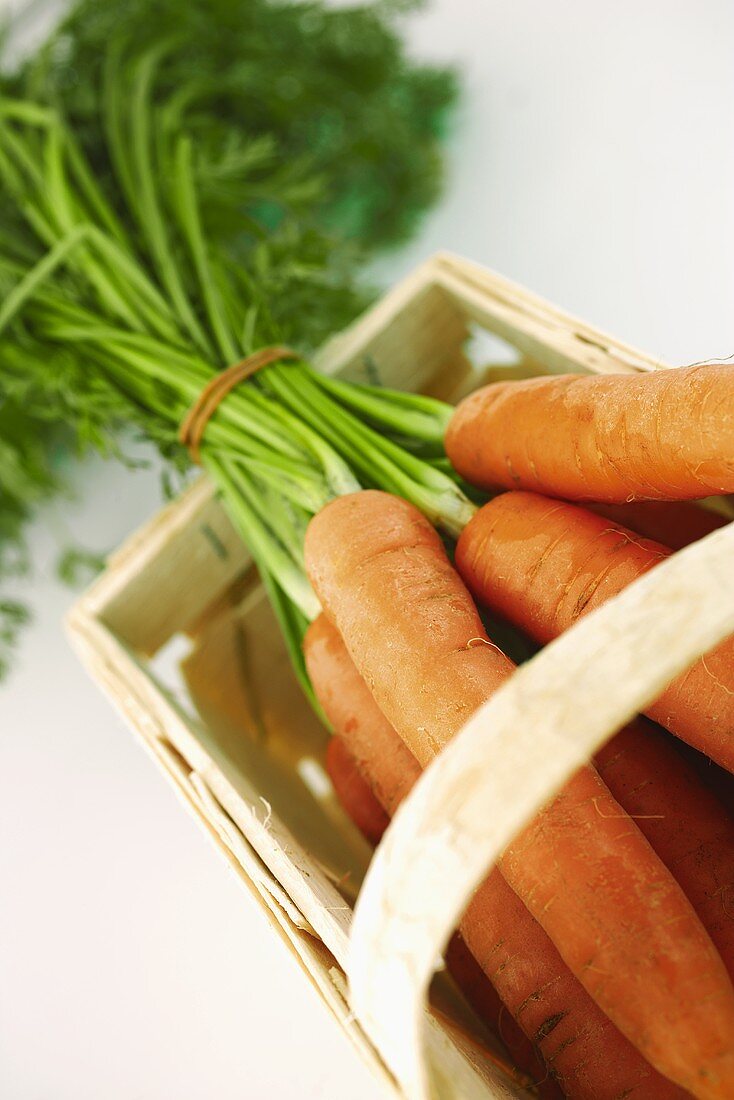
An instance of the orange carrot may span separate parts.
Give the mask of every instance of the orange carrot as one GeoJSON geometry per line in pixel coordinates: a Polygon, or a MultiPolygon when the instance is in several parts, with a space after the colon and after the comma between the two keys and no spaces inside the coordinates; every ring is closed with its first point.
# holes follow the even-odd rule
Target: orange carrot
{"type": "Polygon", "coordinates": [[[652,1068],[635,1046],[619,1031],[570,970],[549,937],[504,878],[499,868],[495,868],[481,885],[463,916],[460,929],[472,954],[501,995],[504,1002],[527,1036],[533,1040],[567,1096],[575,1100],[617,1100],[623,1096],[648,1100],[682,1100],[690,1094],[652,1068]]]}
{"type": "Polygon", "coordinates": [[[459,473],[472,483],[485,488],[528,489],[571,500],[618,502],[637,500],[684,500],[734,492],[734,365],[703,365],[634,375],[563,375],[494,384],[476,391],[458,406],[446,433],[446,452],[459,473]]]}
{"type": "Polygon", "coordinates": [[[444,954],[447,969],[478,1017],[489,1025],[491,1031],[501,1039],[514,1064],[534,1083],[539,1096],[544,1100],[558,1100],[564,1095],[555,1079],[550,1074],[539,1051],[521,1029],[504,1005],[494,987],[474,958],[460,933],[454,933],[444,954]]]}
{"type": "MultiPolygon", "coordinates": [[[[537,1045],[551,1072],[574,1100],[616,1100],[625,1095],[647,1100],[682,1100],[684,1093],[656,1072],[609,1020],[566,966],[550,939],[495,869],[478,889],[460,924],[461,934],[477,963],[509,1010],[500,1031],[519,1067],[533,1073],[533,1062],[527,1059],[527,1047],[512,1028],[514,1021],[531,1046],[537,1045]]],[[[385,809],[392,814],[420,775],[418,762],[383,715],[358,672],[335,628],[321,615],[307,630],[304,647],[307,667],[316,694],[334,729],[359,759],[361,772],[376,793],[381,791],[385,809]]],[[[484,989],[485,1010],[493,1004],[492,997],[484,989]]],[[[471,996],[482,996],[474,987],[468,991],[471,996]]]]}
{"type": "MultiPolygon", "coordinates": [[[[474,959],[460,935],[456,933],[449,942],[445,955],[447,969],[476,1013],[503,1042],[514,1064],[532,1080],[539,1082],[539,1093],[544,1099],[553,1100],[562,1095],[547,1071],[540,1054],[504,1007],[497,992],[474,959]]],[[[378,843],[389,820],[343,739],[336,733],[327,745],[326,768],[343,809],[369,842],[378,843]]],[[[371,699],[373,710],[383,723],[384,717],[371,699]]],[[[405,749],[396,733],[392,730],[392,739],[405,749]]],[[[364,686],[352,664],[354,680],[364,686]]],[[[324,688],[324,694],[333,692],[333,682],[324,688]]],[[[345,662],[352,663],[342,646],[345,662]]]]}
{"type": "MultiPolygon", "coordinates": [[[[655,1067],[698,1097],[719,1100],[734,1094],[734,992],[721,959],[677,883],[590,766],[580,770],[546,808],[508,848],[502,860],[502,873],[555,943],[567,964],[621,1031],[633,1039],[655,1067]]],[[[306,538],[306,563],[313,585],[383,713],[422,764],[432,758],[512,671],[512,663],[489,642],[468,592],[450,565],[438,534],[412,504],[380,492],[364,491],[332,501],[310,524],[306,538]]]]}
{"type": "MultiPolygon", "coordinates": [[[[456,551],[456,566],[475,596],[542,644],[566,630],[579,616],[594,609],[669,555],[670,549],[617,526],[587,510],[530,493],[505,493],[484,506],[463,530],[456,551]]],[[[734,636],[705,656],[672,683],[645,713],[670,731],[729,770],[734,772],[734,636]]]]}
{"type": "Polygon", "coordinates": [[[730,818],[734,815],[734,774],[717,764],[709,757],[705,756],[677,738],[676,746],[683,757],[705,785],[709,789],[713,792],[724,807],[728,808],[730,818]]]}
{"type": "Polygon", "coordinates": [[[590,767],[578,772],[547,809],[508,846],[500,864],[501,873],[551,937],[571,970],[581,980],[595,1000],[656,1067],[698,1097],[731,1095],[734,1032],[727,1032],[730,997],[734,998],[731,982],[710,940],[704,945],[701,926],[688,904],[675,880],[649,846],[640,831],[590,767]],[[709,992],[722,1009],[721,1030],[710,1034],[706,998],[709,992]],[[666,995],[689,999],[690,1014],[669,1013],[664,1005],[666,995]],[[665,1035],[679,1034],[682,1048],[673,1053],[666,1045],[665,1035]],[[648,975],[638,982],[629,980],[636,964],[648,975]],[[707,1052],[705,1064],[699,1054],[697,1070],[694,1051],[699,1044],[707,1052]],[[678,978],[658,976],[657,969],[678,971],[678,978]],[[632,942],[609,945],[608,935],[632,942]],[[662,1035],[655,1035],[655,1027],[667,1016],[662,1035]],[[656,1022],[647,1016],[652,1002],[656,1004],[656,1022]],[[660,923],[669,933],[658,940],[660,923]],[[648,951],[657,957],[649,970],[648,951]],[[634,1016],[639,1022],[639,1031],[630,1023],[634,1016]],[[619,998],[626,996],[630,999],[620,1008],[619,998]],[[606,846],[606,856],[596,853],[606,846]],[[634,1004],[643,1000],[643,1010],[634,1004]]]}
{"type": "Polygon", "coordinates": [[[318,699],[333,729],[343,740],[358,769],[368,781],[378,802],[390,818],[418,779],[421,769],[413,754],[398,736],[375,702],[366,684],[355,667],[337,630],[323,614],[310,624],[306,632],[303,647],[307,670],[318,699]],[[379,758],[380,766],[377,770],[374,765],[375,757],[379,758]]]}
{"type": "Polygon", "coordinates": [[[587,505],[592,511],[647,538],[655,540],[675,551],[696,541],[726,524],[728,520],[720,514],[689,502],[642,501],[623,504],[603,504],[595,503],[587,505]]]}
{"type": "Polygon", "coordinates": [[[364,779],[352,755],[341,738],[335,735],[329,742],[326,752],[326,769],[333,785],[338,799],[355,825],[370,843],[377,844],[381,838],[389,822],[389,818],[364,779]]]}
{"type": "Polygon", "coordinates": [[[662,730],[642,718],[618,733],[596,754],[595,763],[602,778],[624,810],[631,815],[654,849],[679,883],[695,909],[734,980],[734,820],[676,749],[675,744],[662,730]]]}

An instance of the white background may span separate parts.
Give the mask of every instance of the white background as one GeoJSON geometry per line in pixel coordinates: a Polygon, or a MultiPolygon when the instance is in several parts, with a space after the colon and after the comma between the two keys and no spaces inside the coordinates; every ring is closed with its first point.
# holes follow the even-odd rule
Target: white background
{"type": "MultiPolygon", "coordinates": [[[[157,478],[151,472],[133,475],[95,461],[76,473],[77,500],[45,511],[31,534],[39,570],[30,592],[37,620],[26,634],[17,670],[0,695],[0,1094],[10,1100],[180,1100],[247,1098],[374,1098],[378,1091],[248,897],[242,892],[73,658],[63,637],[60,620],[72,597],[52,577],[56,545],[74,538],[95,547],[112,547],[159,506],[157,478]]],[[[435,0],[431,12],[410,18],[407,34],[417,55],[457,61],[464,70],[464,97],[453,141],[447,194],[412,245],[377,265],[376,276],[387,284],[437,248],[452,249],[494,267],[621,338],[674,363],[734,353],[734,7],[725,0],[703,2],[546,0],[435,0]]]]}

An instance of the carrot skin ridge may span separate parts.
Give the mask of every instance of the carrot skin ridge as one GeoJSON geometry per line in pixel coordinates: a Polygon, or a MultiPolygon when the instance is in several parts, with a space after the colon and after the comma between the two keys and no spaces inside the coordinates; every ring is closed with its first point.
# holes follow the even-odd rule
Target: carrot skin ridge
{"type": "Polygon", "coordinates": [[[622,503],[635,500],[687,500],[734,492],[734,367],[727,364],[709,364],[630,375],[561,375],[498,383],[480,388],[459,404],[447,428],[445,443],[448,457],[463,479],[483,489],[525,489],[570,500],[622,503]]]}
{"type": "MultiPolygon", "coordinates": [[[[651,1063],[699,1097],[723,1097],[734,1090],[734,991],[719,956],[680,888],[629,818],[622,834],[613,819],[625,817],[592,769],[586,767],[573,780],[543,814],[544,831],[532,822],[526,831],[525,859],[503,861],[503,871],[522,892],[523,900],[561,948],[561,955],[624,1033],[634,1037],[651,1063]],[[548,902],[546,869],[540,856],[527,857],[540,839],[558,866],[557,882],[563,886],[563,864],[567,862],[570,883],[579,872],[574,846],[564,843],[564,819],[571,815],[574,827],[599,854],[594,890],[566,890],[563,907],[548,902]],[[583,812],[593,793],[613,811],[596,820],[590,832],[583,812]],[[620,943],[603,900],[608,894],[629,927],[620,943]],[[642,866],[656,904],[666,919],[657,922],[639,877],[642,866]],[[705,1028],[695,1010],[701,995],[708,999],[705,1028]],[[630,943],[636,936],[649,947],[644,957],[630,943]],[[638,906],[627,905],[626,891],[638,899],[638,906]],[[602,881],[608,865],[611,885],[602,881]]],[[[491,645],[468,646],[468,640],[486,637],[468,593],[449,563],[439,538],[424,518],[408,503],[379,492],[365,491],[331,502],[310,524],[306,538],[306,564],[314,587],[382,711],[422,764],[430,760],[510,673],[513,666],[491,645]]]]}

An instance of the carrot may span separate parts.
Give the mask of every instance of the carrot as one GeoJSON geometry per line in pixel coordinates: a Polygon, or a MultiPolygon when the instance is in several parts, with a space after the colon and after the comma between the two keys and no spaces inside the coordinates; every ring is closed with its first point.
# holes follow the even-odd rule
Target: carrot
{"type": "Polygon", "coordinates": [[[352,755],[341,738],[335,735],[329,742],[326,752],[326,769],[339,801],[357,828],[370,843],[377,844],[381,838],[389,822],[389,818],[364,779],[352,755]]]}
{"type": "Polygon", "coordinates": [[[546,810],[508,846],[500,865],[503,876],[546,930],[570,968],[604,1010],[657,1068],[697,1096],[728,1096],[733,1094],[734,1033],[727,1022],[734,993],[720,958],[694,914],[669,871],[654,854],[642,834],[590,767],[577,773],[546,810]],[[709,1033],[708,995],[721,1009],[720,1023],[709,1033]],[[691,1012],[667,1011],[665,996],[685,999],[691,1012]],[[679,1034],[682,1047],[675,1053],[665,1044],[679,1034]],[[630,980],[636,964],[644,972],[641,981],[630,980]],[[591,848],[604,846],[608,852],[592,858],[591,848]],[[709,1052],[698,1056],[698,1070],[694,1061],[696,1048],[709,1052]],[[621,942],[609,947],[608,936],[616,936],[621,942]],[[657,973],[670,967],[678,977],[657,973]],[[652,1004],[656,1004],[654,1021],[648,1016],[652,1004]],[[658,922],[669,932],[660,938],[658,922]],[[621,1008],[617,998],[630,998],[621,1008]],[[573,893],[575,905],[568,906],[569,895],[573,893]],[[661,1035],[655,1029],[666,1019],[661,1035]],[[552,809],[551,836],[548,824],[552,809]],[[637,1019],[639,1031],[630,1022],[637,1019]]]}
{"type": "MultiPolygon", "coordinates": [[[[632,1038],[656,1068],[696,1096],[712,1100],[734,1095],[734,991],[718,954],[676,882],[590,766],[579,770],[556,798],[509,846],[502,859],[502,873],[552,939],[566,963],[622,1032],[632,1038]]],[[[334,500],[311,521],[306,535],[305,560],[313,585],[377,703],[421,764],[428,762],[512,671],[512,663],[489,642],[467,590],[449,563],[438,534],[412,504],[380,492],[364,491],[334,500]]]]}
{"type": "Polygon", "coordinates": [[[303,647],[307,670],[318,699],[334,731],[344,742],[356,766],[369,783],[377,800],[390,818],[420,776],[420,765],[376,704],[369,689],[352,662],[338,632],[322,613],[307,628],[303,647]],[[381,767],[375,768],[375,757],[379,757],[381,767]]]}
{"type": "Polygon", "coordinates": [[[734,980],[734,821],[712,791],[708,789],[662,730],[642,718],[618,733],[596,754],[595,763],[600,775],[618,802],[633,818],[656,852],[671,871],[698,914],[734,980]]]}
{"type": "Polygon", "coordinates": [[[515,1065],[534,1083],[538,1094],[544,1100],[561,1100],[564,1095],[559,1085],[549,1072],[537,1048],[524,1033],[504,1006],[495,989],[474,958],[460,933],[455,933],[449,942],[445,955],[446,967],[454,980],[479,1018],[489,1025],[491,1031],[500,1038],[515,1065]]]}
{"type": "MultiPolygon", "coordinates": [[[[460,933],[488,984],[508,1008],[509,1015],[502,1020],[501,1034],[519,1067],[533,1074],[534,1064],[512,1025],[520,1029],[527,1043],[538,1047],[554,1077],[574,1100],[617,1100],[624,1095],[656,1100],[682,1100],[683,1091],[657,1073],[609,1020],[564,963],[548,936],[495,869],[478,889],[461,922],[460,933]]],[[[417,761],[380,710],[348,654],[338,632],[322,615],[308,629],[304,645],[306,664],[316,694],[331,723],[348,748],[359,759],[361,772],[376,793],[381,792],[385,809],[392,814],[421,773],[417,761]]],[[[494,1003],[491,993],[473,985],[467,992],[491,1011],[494,1003]]]]}
{"type": "Polygon", "coordinates": [[[720,514],[688,502],[643,501],[623,504],[605,504],[595,503],[586,505],[594,512],[647,538],[655,540],[675,551],[696,541],[726,524],[728,520],[720,514]]]}
{"type": "MultiPolygon", "coordinates": [[[[552,1100],[562,1095],[554,1081],[548,1074],[539,1052],[505,1009],[499,995],[472,956],[460,934],[456,933],[450,941],[445,954],[446,967],[477,1015],[504,1044],[514,1064],[532,1080],[539,1082],[539,1092],[542,1097],[552,1100]]],[[[369,842],[377,844],[390,820],[359,768],[345,741],[337,733],[329,742],[326,753],[326,768],[343,809],[369,842]]],[[[385,722],[380,711],[371,699],[374,716],[385,722]]],[[[392,730],[392,740],[404,748],[396,733],[392,730]]],[[[352,664],[355,682],[363,684],[352,664]]],[[[345,661],[352,663],[342,646],[345,661]]],[[[331,684],[323,690],[331,692],[331,684]]]]}
{"type": "Polygon", "coordinates": [[[474,958],[497,989],[511,1014],[540,1050],[550,1070],[566,1094],[574,1100],[618,1100],[623,1096],[649,1100],[681,1100],[689,1094],[655,1070],[637,1049],[610,1020],[565,963],[551,939],[504,878],[499,868],[495,868],[480,886],[461,921],[460,929],[474,958]]]}
{"type": "Polygon", "coordinates": [[[529,489],[566,499],[624,503],[633,500],[688,500],[734,491],[734,367],[730,365],[703,365],[634,375],[562,375],[496,384],[481,388],[458,405],[446,432],[446,452],[459,473],[472,483],[485,488],[529,489]]]}
{"type": "MultiPolygon", "coordinates": [[[[671,551],[661,544],[643,538],[581,508],[530,493],[518,492],[500,495],[476,513],[459,538],[456,554],[456,566],[476,597],[542,644],[566,630],[580,615],[594,609],[669,555],[671,551]]],[[[730,771],[734,771],[734,636],[705,656],[672,683],[646,711],[647,715],[730,771]]]]}
{"type": "Polygon", "coordinates": [[[729,817],[734,816],[734,774],[718,765],[709,757],[704,755],[677,738],[676,745],[680,753],[706,786],[729,811],[729,817]]]}

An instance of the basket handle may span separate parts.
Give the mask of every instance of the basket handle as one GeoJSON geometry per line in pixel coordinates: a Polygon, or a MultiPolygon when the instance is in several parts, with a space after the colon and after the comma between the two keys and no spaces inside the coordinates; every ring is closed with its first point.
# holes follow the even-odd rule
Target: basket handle
{"type": "Polygon", "coordinates": [[[427,987],[438,959],[473,892],[511,839],[608,737],[656,697],[671,680],[734,631],[734,522],[674,555],[580,621],[521,668],[496,692],[425,772],[397,814],[373,860],[357,904],[351,939],[349,971],[352,1009],[381,1052],[410,1100],[427,1100],[438,1095],[438,1084],[425,1068],[422,1027],[427,987]]]}

